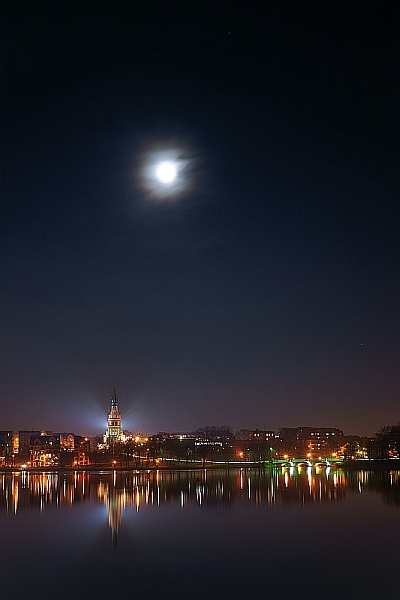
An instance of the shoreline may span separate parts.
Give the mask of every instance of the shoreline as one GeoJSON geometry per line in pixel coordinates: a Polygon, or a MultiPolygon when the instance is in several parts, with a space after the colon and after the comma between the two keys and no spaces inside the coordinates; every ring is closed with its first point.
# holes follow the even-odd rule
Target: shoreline
{"type": "MultiPolygon", "coordinates": [[[[130,466],[91,465],[71,466],[26,467],[16,466],[4,466],[0,467],[0,473],[4,474],[8,473],[23,472],[32,473],[51,472],[58,473],[63,472],[67,473],[82,472],[126,472],[149,471],[180,471],[205,470],[210,469],[214,470],[223,469],[274,469],[288,466],[282,463],[268,463],[264,464],[256,463],[231,462],[221,463],[209,463],[202,464],[178,464],[174,465],[168,464],[154,464],[130,466]]],[[[378,460],[371,460],[340,462],[334,464],[330,467],[337,470],[400,470],[400,459],[378,460]]]]}

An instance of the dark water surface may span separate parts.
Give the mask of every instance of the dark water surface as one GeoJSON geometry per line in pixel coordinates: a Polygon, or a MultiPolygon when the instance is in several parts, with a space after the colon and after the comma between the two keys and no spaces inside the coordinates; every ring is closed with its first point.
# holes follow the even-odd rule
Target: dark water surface
{"type": "Polygon", "coordinates": [[[259,470],[232,470],[90,473],[20,473],[0,475],[1,578],[0,600],[23,599],[76,600],[131,599],[237,599],[306,600],[397,599],[400,590],[399,519],[400,515],[399,472],[346,472],[329,470],[279,470],[273,473],[259,470]]]}

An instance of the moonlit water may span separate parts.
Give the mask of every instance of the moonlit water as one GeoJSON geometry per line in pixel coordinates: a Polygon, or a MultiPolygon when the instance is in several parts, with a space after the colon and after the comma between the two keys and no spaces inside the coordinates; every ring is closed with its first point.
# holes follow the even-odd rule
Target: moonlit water
{"type": "Polygon", "coordinates": [[[326,470],[279,470],[273,473],[259,470],[233,469],[229,470],[127,472],[23,473],[1,475],[1,598],[5,600],[27,597],[37,600],[48,594],[55,599],[152,598],[258,599],[284,600],[305,599],[394,599],[398,591],[399,472],[347,472],[326,470]]]}

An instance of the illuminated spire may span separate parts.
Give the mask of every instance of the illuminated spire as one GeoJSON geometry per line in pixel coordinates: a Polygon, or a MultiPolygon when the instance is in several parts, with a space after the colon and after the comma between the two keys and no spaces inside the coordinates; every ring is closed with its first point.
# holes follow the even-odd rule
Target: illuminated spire
{"type": "Polygon", "coordinates": [[[116,386],[114,385],[112,398],[111,399],[111,410],[114,406],[115,407],[118,409],[118,400],[116,394],[116,386]]]}
{"type": "Polygon", "coordinates": [[[106,440],[108,444],[112,444],[120,439],[121,435],[121,415],[119,411],[117,395],[116,394],[116,388],[114,385],[113,394],[111,400],[110,406],[110,410],[108,414],[108,427],[106,435],[106,440]]]}

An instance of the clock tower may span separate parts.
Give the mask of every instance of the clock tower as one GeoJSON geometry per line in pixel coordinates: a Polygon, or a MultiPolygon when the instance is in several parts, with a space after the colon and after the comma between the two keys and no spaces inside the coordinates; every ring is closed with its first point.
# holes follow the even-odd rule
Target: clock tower
{"type": "Polygon", "coordinates": [[[118,401],[116,394],[116,389],[114,385],[113,394],[111,400],[110,409],[108,413],[108,427],[106,436],[108,444],[112,444],[117,441],[121,439],[121,413],[119,412],[118,401]]]}

